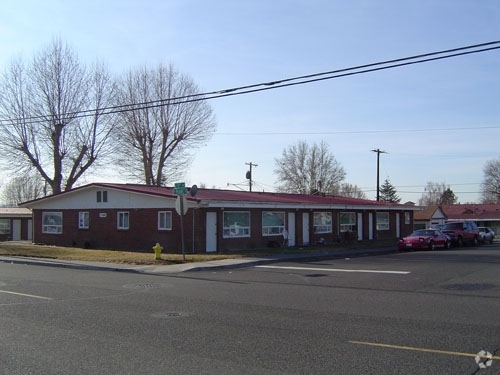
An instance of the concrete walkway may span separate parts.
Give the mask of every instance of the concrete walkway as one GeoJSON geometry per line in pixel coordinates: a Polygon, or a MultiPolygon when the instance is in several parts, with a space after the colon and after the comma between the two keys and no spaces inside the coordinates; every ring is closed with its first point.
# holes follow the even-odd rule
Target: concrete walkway
{"type": "Polygon", "coordinates": [[[306,261],[336,259],[350,257],[370,256],[394,253],[399,251],[395,248],[356,249],[358,250],[342,250],[313,254],[281,254],[274,256],[230,259],[226,259],[195,263],[188,263],[169,265],[136,265],[99,262],[74,261],[40,258],[24,257],[0,256],[0,262],[6,263],[58,267],[77,269],[117,271],[150,274],[172,274],[190,271],[200,271],[228,269],[247,267],[264,264],[287,261],[306,261]]]}

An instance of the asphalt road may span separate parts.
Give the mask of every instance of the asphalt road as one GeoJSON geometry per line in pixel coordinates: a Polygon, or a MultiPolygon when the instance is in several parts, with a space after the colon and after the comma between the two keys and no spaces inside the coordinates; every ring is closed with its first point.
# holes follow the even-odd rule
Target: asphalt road
{"type": "Polygon", "coordinates": [[[111,271],[96,271],[0,263],[0,374],[327,374],[500,374],[500,247],[496,244],[446,251],[402,253],[381,256],[298,263],[287,262],[230,270],[191,272],[174,275],[148,275],[111,271]],[[475,358],[480,351],[494,358],[475,358]]]}

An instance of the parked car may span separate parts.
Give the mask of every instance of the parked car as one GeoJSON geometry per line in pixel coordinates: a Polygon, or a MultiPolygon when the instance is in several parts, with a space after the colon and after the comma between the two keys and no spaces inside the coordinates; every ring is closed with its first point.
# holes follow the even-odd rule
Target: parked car
{"type": "Polygon", "coordinates": [[[471,244],[475,246],[479,243],[479,237],[480,239],[479,231],[477,226],[474,222],[470,221],[454,221],[452,222],[447,222],[442,230],[442,232],[450,237],[452,244],[460,247],[467,243],[471,244]]]}
{"type": "Polygon", "coordinates": [[[445,224],[435,224],[431,226],[431,228],[441,230],[444,228],[445,224]]]}
{"type": "Polygon", "coordinates": [[[491,228],[487,227],[478,227],[479,232],[480,240],[482,243],[493,243],[495,237],[495,233],[494,232],[491,228]]]}
{"type": "Polygon", "coordinates": [[[404,237],[398,243],[398,247],[400,250],[409,249],[425,249],[434,250],[439,247],[447,249],[451,248],[451,241],[450,237],[445,234],[437,229],[421,229],[415,231],[408,236],[404,237]]]}

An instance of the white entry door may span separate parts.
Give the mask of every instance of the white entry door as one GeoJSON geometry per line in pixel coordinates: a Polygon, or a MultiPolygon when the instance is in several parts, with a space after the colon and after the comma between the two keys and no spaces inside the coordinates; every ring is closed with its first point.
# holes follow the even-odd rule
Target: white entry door
{"type": "Polygon", "coordinates": [[[289,211],[288,216],[288,240],[287,244],[291,247],[295,246],[295,237],[296,233],[295,228],[295,213],[289,211]]]}
{"type": "Polygon", "coordinates": [[[358,241],[362,241],[363,239],[363,215],[362,213],[358,213],[357,216],[357,231],[358,241]]]}
{"type": "Polygon", "coordinates": [[[32,240],[32,227],[33,227],[32,223],[32,219],[29,219],[27,225],[27,240],[32,240]]]}
{"type": "Polygon", "coordinates": [[[369,231],[369,240],[373,240],[374,236],[373,225],[373,213],[369,213],[369,231]]]}
{"type": "Polygon", "coordinates": [[[12,240],[17,241],[21,240],[21,220],[15,219],[14,219],[12,223],[12,240]]]}
{"type": "Polygon", "coordinates": [[[396,213],[396,237],[400,237],[401,230],[400,223],[400,213],[396,213]]]}
{"type": "Polygon", "coordinates": [[[309,221],[309,213],[303,213],[302,234],[303,241],[303,245],[309,245],[310,241],[309,221]]]}
{"type": "Polygon", "coordinates": [[[206,252],[215,252],[217,249],[217,212],[207,212],[206,215],[206,252]]]}

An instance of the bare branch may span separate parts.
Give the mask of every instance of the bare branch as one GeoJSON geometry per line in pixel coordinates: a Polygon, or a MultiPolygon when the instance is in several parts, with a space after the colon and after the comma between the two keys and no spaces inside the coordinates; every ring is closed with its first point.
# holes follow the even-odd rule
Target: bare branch
{"type": "Polygon", "coordinates": [[[0,112],[3,118],[17,119],[4,127],[6,131],[0,133],[0,154],[10,170],[14,172],[34,167],[51,188],[53,193],[72,188],[79,178],[102,157],[107,155],[109,136],[115,124],[113,116],[108,115],[104,116],[97,109],[93,117],[83,117],[78,115],[89,108],[102,108],[113,103],[114,85],[103,66],[99,65],[88,68],[81,64],[71,49],[60,40],[55,41],[35,55],[31,63],[14,62],[2,78],[2,94],[0,102],[0,112]]]}
{"type": "Polygon", "coordinates": [[[275,172],[278,176],[278,181],[277,190],[284,192],[306,194],[320,193],[335,194],[339,191],[340,183],[345,179],[345,172],[342,166],[338,163],[330,152],[327,144],[323,142],[319,144],[308,145],[305,141],[300,141],[296,144],[290,146],[282,152],[282,157],[275,160],[275,172]]]}
{"type": "Polygon", "coordinates": [[[189,77],[182,75],[171,66],[160,65],[155,69],[144,68],[129,72],[122,82],[118,104],[144,102],[162,99],[173,101],[163,106],[139,109],[120,113],[121,128],[115,132],[116,140],[120,146],[119,161],[118,165],[131,176],[148,184],[162,185],[182,174],[190,160],[192,152],[211,138],[215,129],[215,122],[211,107],[204,101],[199,101],[187,103],[175,103],[174,98],[199,93],[198,89],[189,77]]]}

